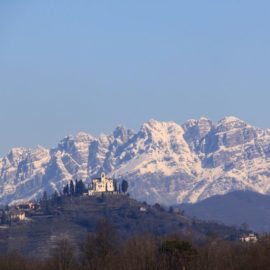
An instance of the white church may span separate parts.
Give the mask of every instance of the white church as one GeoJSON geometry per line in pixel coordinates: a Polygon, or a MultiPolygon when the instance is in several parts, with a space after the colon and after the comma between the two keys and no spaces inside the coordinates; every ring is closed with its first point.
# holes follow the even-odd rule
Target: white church
{"type": "Polygon", "coordinates": [[[93,195],[106,192],[112,192],[116,191],[113,179],[110,178],[105,175],[105,173],[102,173],[100,178],[96,178],[92,180],[92,185],[90,189],[88,191],[88,195],[93,195]]]}

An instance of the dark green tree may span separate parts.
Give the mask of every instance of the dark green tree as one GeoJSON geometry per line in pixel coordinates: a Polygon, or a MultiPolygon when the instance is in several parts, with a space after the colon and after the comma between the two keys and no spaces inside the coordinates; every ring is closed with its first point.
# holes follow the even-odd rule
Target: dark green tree
{"type": "Polygon", "coordinates": [[[114,187],[114,191],[118,192],[117,191],[117,183],[114,179],[113,183],[114,187]]]}
{"type": "Polygon", "coordinates": [[[68,185],[64,186],[63,191],[64,196],[65,195],[69,195],[69,185],[67,184],[68,185]]]}
{"type": "Polygon", "coordinates": [[[79,189],[78,185],[78,181],[76,178],[75,183],[75,195],[79,195],[79,189]]]}
{"type": "Polygon", "coordinates": [[[8,224],[10,220],[8,213],[8,210],[7,212],[4,208],[2,211],[2,215],[1,222],[4,224],[8,224]]]}
{"type": "Polygon", "coordinates": [[[43,194],[42,200],[45,201],[49,200],[48,199],[48,196],[46,191],[44,191],[43,194]]]}
{"type": "Polygon", "coordinates": [[[57,191],[55,191],[52,196],[51,199],[51,201],[54,206],[58,204],[59,203],[59,199],[60,197],[57,191]]]}
{"type": "Polygon", "coordinates": [[[126,193],[128,189],[128,182],[126,180],[122,180],[121,187],[123,193],[126,193]]]}
{"type": "Polygon", "coordinates": [[[49,214],[50,212],[50,207],[47,193],[45,190],[44,192],[40,203],[41,207],[43,210],[45,214],[49,214]]]}
{"type": "Polygon", "coordinates": [[[69,188],[71,197],[72,196],[74,196],[75,192],[75,188],[74,183],[71,179],[70,183],[70,187],[69,188]]]}
{"type": "Polygon", "coordinates": [[[87,191],[87,187],[86,189],[85,185],[81,179],[79,182],[79,190],[81,194],[81,195],[87,191]]]}

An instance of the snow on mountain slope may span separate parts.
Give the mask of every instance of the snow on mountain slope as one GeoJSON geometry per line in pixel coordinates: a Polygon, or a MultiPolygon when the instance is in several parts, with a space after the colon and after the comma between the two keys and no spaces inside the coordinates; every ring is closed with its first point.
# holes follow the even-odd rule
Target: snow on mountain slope
{"type": "Polygon", "coordinates": [[[10,151],[6,157],[0,159],[0,203],[7,203],[19,199],[29,198],[33,196],[38,188],[42,185],[42,178],[45,173],[47,165],[51,158],[48,150],[40,146],[33,150],[24,148],[14,148],[10,151]]]}
{"type": "Polygon", "coordinates": [[[196,202],[218,194],[223,194],[236,190],[250,190],[265,194],[270,193],[270,130],[264,130],[254,127],[235,117],[230,116],[221,120],[216,124],[204,117],[197,120],[189,120],[181,126],[173,122],[162,122],[151,120],[145,123],[138,132],[119,126],[109,135],[100,135],[97,139],[86,133],[81,132],[74,136],[69,136],[65,138],[54,148],[50,150],[39,146],[35,149],[15,148],[0,160],[0,203],[5,203],[29,199],[40,196],[45,189],[50,193],[56,190],[61,191],[64,185],[72,179],[80,178],[88,182],[90,178],[104,172],[118,179],[127,179],[130,185],[129,192],[138,199],[153,203],[158,202],[166,204],[171,204],[185,202],[196,202]]]}
{"type": "Polygon", "coordinates": [[[161,173],[167,176],[177,173],[184,172],[191,175],[196,163],[196,155],[192,153],[183,137],[184,131],[182,127],[172,122],[160,122],[153,120],[151,120],[144,124],[138,134],[131,139],[126,146],[125,150],[121,154],[121,158],[128,156],[131,157],[124,162],[119,162],[120,168],[116,169],[114,173],[122,175],[136,173],[141,174],[139,175],[161,173]]]}

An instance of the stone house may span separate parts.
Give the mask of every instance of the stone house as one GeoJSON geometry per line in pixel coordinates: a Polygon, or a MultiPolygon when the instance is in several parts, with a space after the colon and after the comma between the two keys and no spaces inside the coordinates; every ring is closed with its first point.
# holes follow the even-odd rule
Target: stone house
{"type": "Polygon", "coordinates": [[[100,178],[96,178],[92,180],[92,185],[90,189],[88,191],[88,195],[93,195],[99,193],[109,192],[113,192],[115,191],[115,187],[114,180],[106,176],[105,173],[102,173],[100,178]]]}
{"type": "Polygon", "coordinates": [[[250,234],[242,236],[240,239],[241,242],[250,243],[256,243],[258,240],[257,236],[255,234],[251,233],[250,234]]]}
{"type": "Polygon", "coordinates": [[[10,212],[10,220],[13,221],[21,221],[25,220],[26,216],[25,217],[25,212],[20,210],[14,209],[13,208],[10,212]]]}

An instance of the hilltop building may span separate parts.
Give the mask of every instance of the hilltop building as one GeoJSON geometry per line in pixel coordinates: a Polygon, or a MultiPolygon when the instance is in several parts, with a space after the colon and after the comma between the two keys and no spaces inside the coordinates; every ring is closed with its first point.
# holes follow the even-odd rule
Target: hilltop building
{"type": "Polygon", "coordinates": [[[33,202],[29,201],[31,202],[28,202],[21,204],[14,205],[14,208],[18,210],[22,210],[26,211],[31,210],[36,210],[40,207],[39,203],[33,202]]]}
{"type": "Polygon", "coordinates": [[[139,208],[140,212],[147,212],[147,208],[143,206],[142,206],[139,208]]]}
{"type": "Polygon", "coordinates": [[[92,180],[92,184],[90,189],[88,191],[88,195],[92,195],[100,193],[108,192],[112,192],[116,191],[115,187],[114,180],[106,176],[105,173],[102,173],[100,178],[96,178],[92,180]]]}
{"type": "Polygon", "coordinates": [[[258,240],[257,236],[255,234],[251,233],[250,234],[242,236],[240,239],[241,242],[250,243],[256,243],[258,240]]]}
{"type": "Polygon", "coordinates": [[[20,210],[12,209],[10,212],[10,217],[11,221],[21,221],[25,220],[26,217],[25,212],[20,210]]]}

